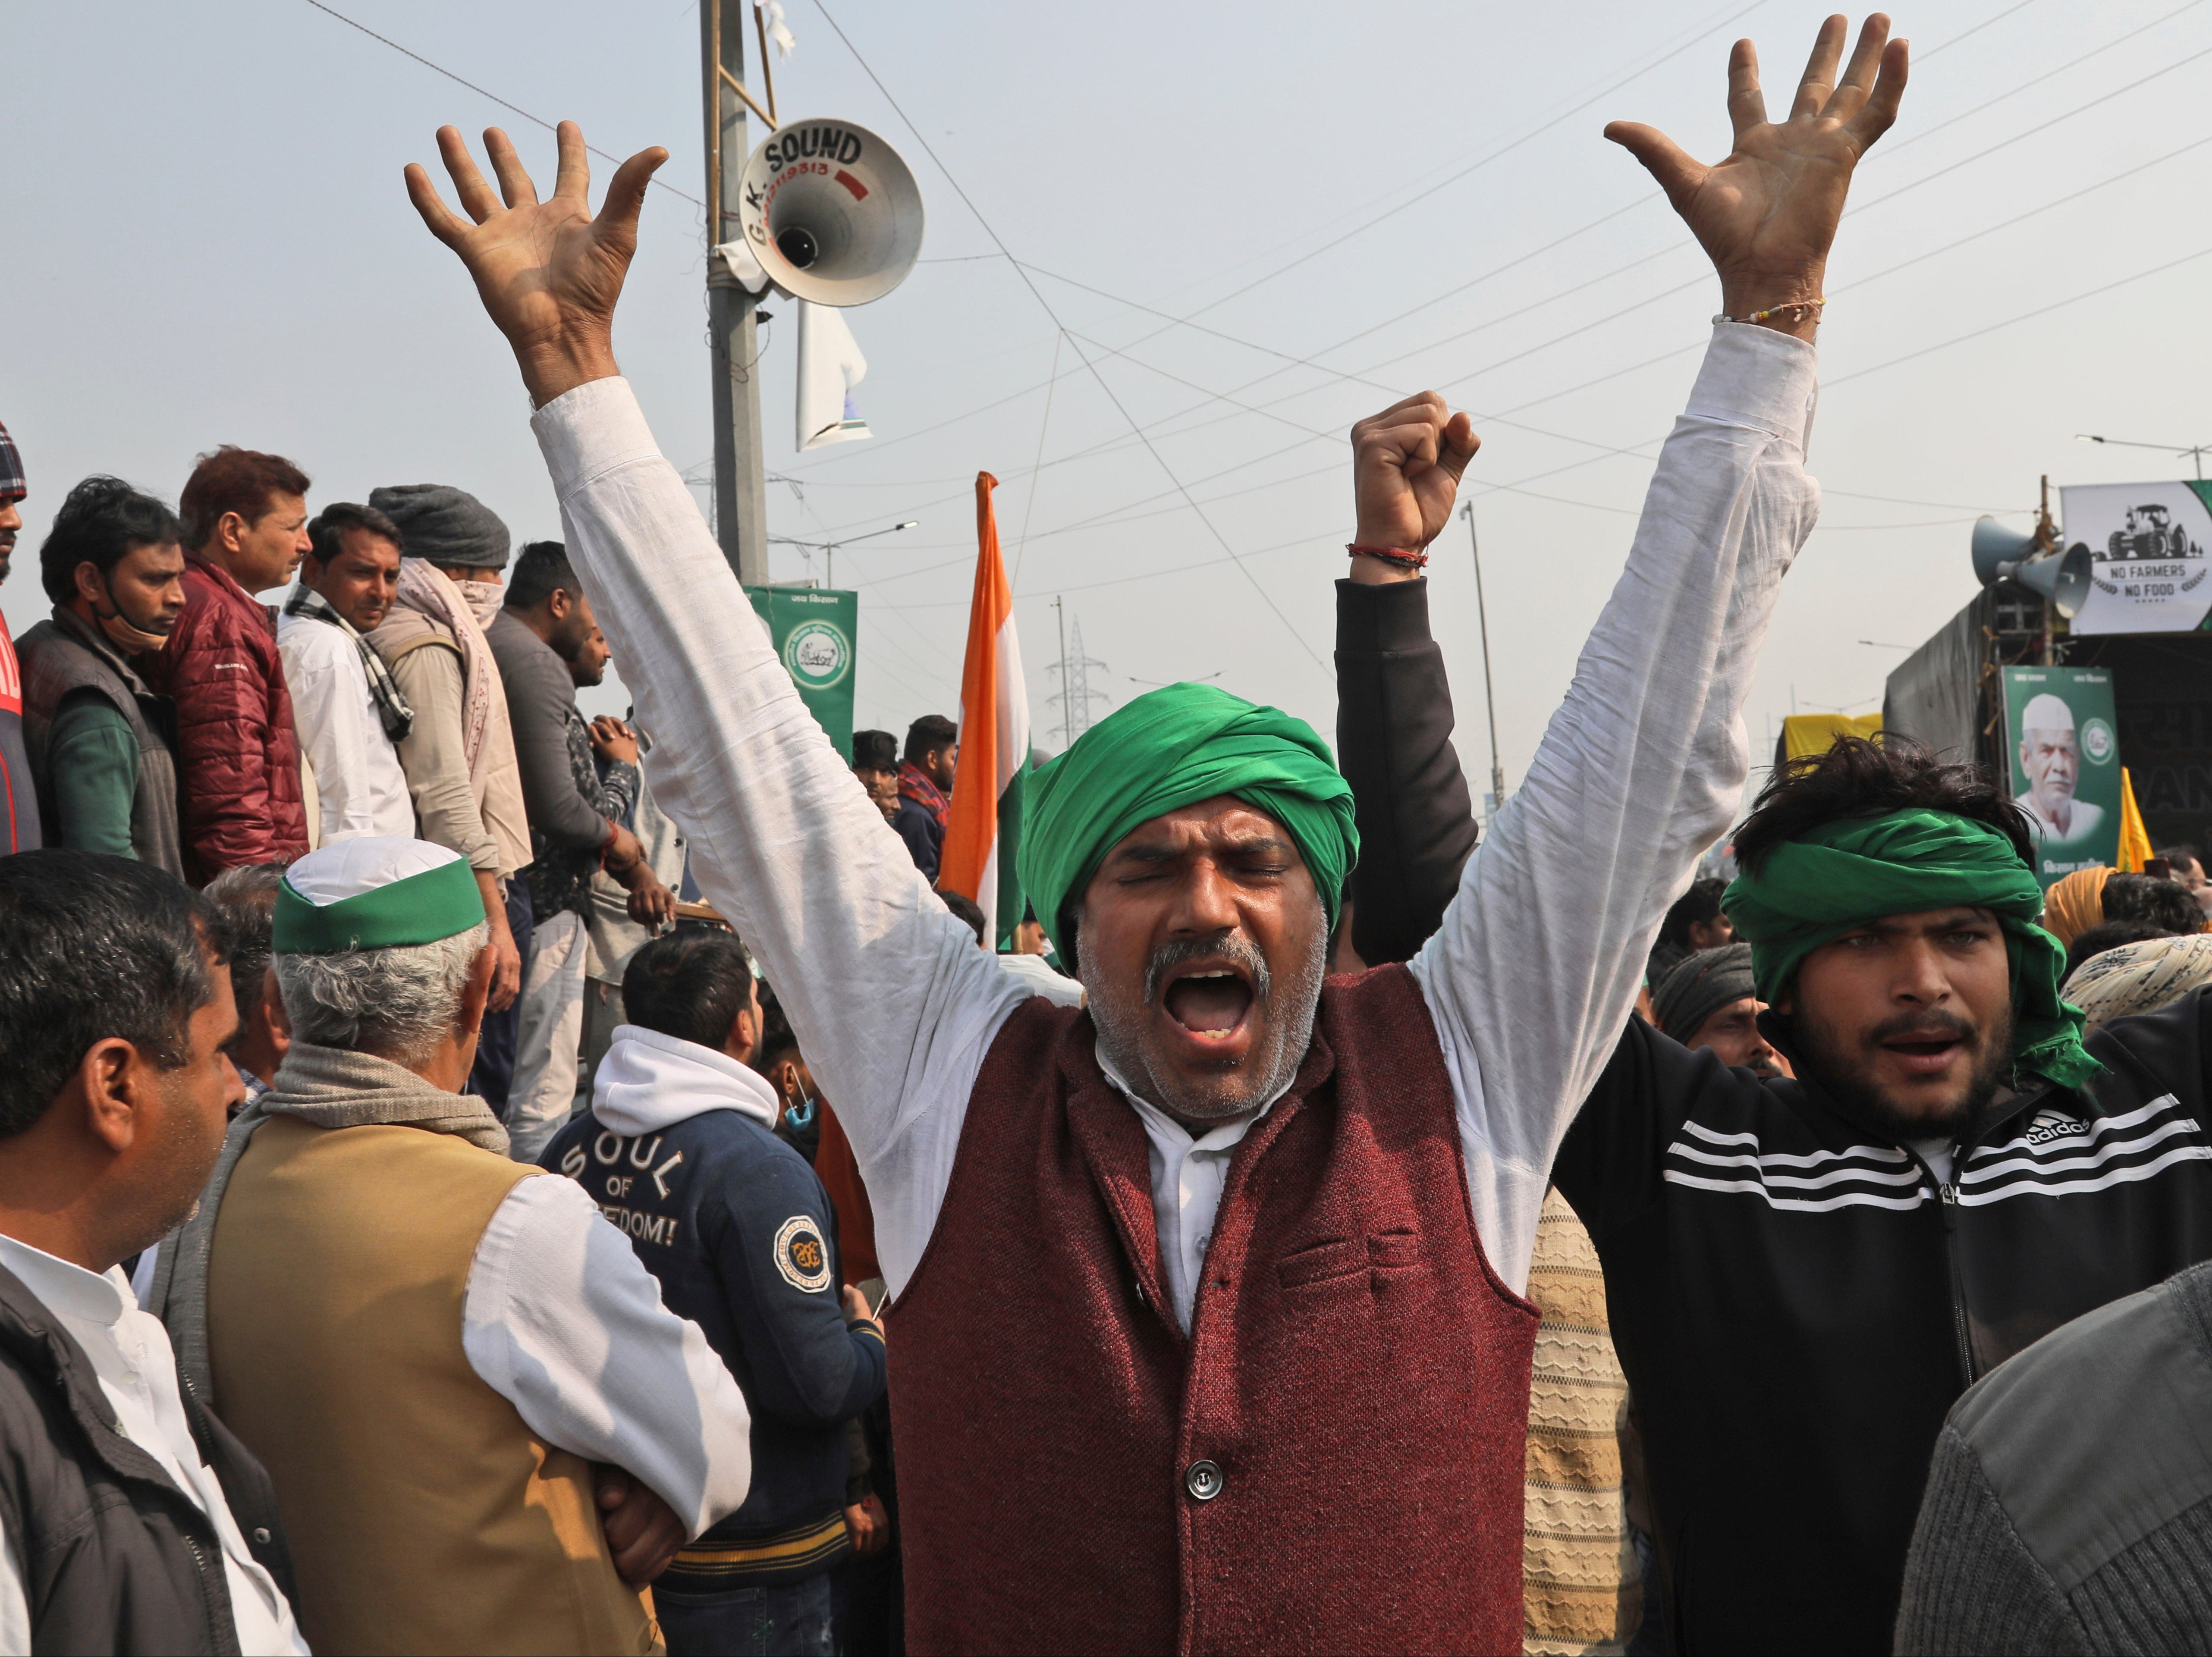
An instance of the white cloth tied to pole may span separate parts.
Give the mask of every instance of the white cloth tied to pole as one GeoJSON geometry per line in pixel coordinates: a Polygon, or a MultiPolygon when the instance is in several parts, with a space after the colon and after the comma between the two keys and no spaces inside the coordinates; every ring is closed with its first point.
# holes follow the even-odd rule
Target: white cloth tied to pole
{"type": "Polygon", "coordinates": [[[796,446],[802,452],[836,443],[872,437],[854,404],[849,392],[866,375],[868,367],[839,308],[799,300],[796,446]]]}

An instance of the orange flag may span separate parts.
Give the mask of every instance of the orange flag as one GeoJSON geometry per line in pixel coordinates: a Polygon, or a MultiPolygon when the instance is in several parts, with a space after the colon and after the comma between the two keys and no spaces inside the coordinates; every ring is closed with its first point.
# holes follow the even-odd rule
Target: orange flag
{"type": "Polygon", "coordinates": [[[1029,710],[1009,587],[1001,557],[992,497],[998,481],[988,472],[979,472],[975,483],[979,549],[962,682],[960,742],[948,828],[941,854],[939,886],[971,896],[987,917],[986,938],[995,946],[1011,946],[1012,932],[1022,920],[1024,905],[1016,871],[1024,790],[1030,755],[1029,710]]]}

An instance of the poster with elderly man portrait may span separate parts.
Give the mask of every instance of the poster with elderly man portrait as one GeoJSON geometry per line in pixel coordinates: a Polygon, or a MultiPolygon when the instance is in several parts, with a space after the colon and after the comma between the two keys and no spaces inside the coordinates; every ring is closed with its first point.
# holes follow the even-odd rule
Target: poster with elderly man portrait
{"type": "Polygon", "coordinates": [[[2111,673],[2106,670],[2056,667],[2004,669],[2003,685],[2013,798],[2028,816],[2035,844],[2037,876],[2045,886],[2077,869],[2116,864],[2120,821],[2120,773],[2111,673]]]}

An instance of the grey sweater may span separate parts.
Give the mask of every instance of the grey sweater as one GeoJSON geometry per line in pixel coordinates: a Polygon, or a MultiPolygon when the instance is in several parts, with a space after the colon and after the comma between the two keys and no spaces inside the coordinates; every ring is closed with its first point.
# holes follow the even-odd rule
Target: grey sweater
{"type": "Polygon", "coordinates": [[[537,852],[545,847],[597,851],[608,839],[608,823],[577,786],[569,756],[568,720],[574,709],[575,683],[562,658],[524,622],[503,610],[485,631],[506,694],[525,801],[537,852]]]}
{"type": "Polygon", "coordinates": [[[586,726],[575,705],[575,685],[568,665],[555,651],[510,611],[502,611],[485,631],[504,684],[532,837],[532,863],[524,871],[535,920],[542,924],[563,909],[589,914],[589,883],[610,836],[610,825],[630,814],[636,797],[638,770],[627,763],[612,764],[603,780],[595,767],[586,726]]]}
{"type": "Polygon", "coordinates": [[[1894,1642],[1899,1653],[2156,1653],[2212,1651],[2212,1263],[2075,1320],[2002,1365],[1959,1399],[1941,1434],[1911,1551],[1894,1642]]]}

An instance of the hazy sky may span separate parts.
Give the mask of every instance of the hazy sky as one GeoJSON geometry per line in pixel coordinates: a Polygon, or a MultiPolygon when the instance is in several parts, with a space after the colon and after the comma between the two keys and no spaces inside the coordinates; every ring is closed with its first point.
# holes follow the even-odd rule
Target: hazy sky
{"type": "MultiPolygon", "coordinates": [[[[956,713],[978,468],[994,471],[1039,740],[1055,748],[1056,596],[1118,703],[1152,682],[1206,677],[1334,728],[1332,587],[1352,526],[1346,428],[1402,393],[1431,385],[1474,413],[1486,445],[1474,468],[1507,782],[1516,784],[1624,557],[1656,445],[1685,398],[1718,294],[1701,257],[1633,161],[1598,137],[1607,118],[1653,120],[1706,160],[1724,150],[1727,45],[1747,33],[1763,47],[1771,102],[1785,105],[1820,12],[1809,5],[1140,3],[1091,7],[832,0],[835,18],[943,163],[932,161],[811,0],[787,0],[799,49],[777,77],[782,112],[858,120],[902,148],[927,198],[927,262],[891,296],[846,314],[871,364],[857,398],[876,440],[793,454],[791,311],[769,325],[763,371],[773,531],[818,539],[920,518],[921,528],[839,555],[837,580],[861,591],[860,722],[899,729],[922,711],[956,713]],[[977,210],[1031,276],[1000,258],[977,210]]],[[[10,7],[0,11],[0,151],[10,186],[0,256],[0,413],[23,450],[33,489],[5,615],[19,634],[45,612],[33,565],[48,514],[77,476],[109,470],[173,499],[197,452],[227,440],[286,452],[315,477],[312,504],[426,479],[471,488],[528,539],[559,530],[513,364],[453,258],[421,228],[399,183],[440,123],[507,125],[545,177],[551,137],[300,0],[10,7]]],[[[1787,582],[1748,716],[1756,753],[1782,713],[1876,707],[1885,672],[1972,592],[1966,538],[1978,513],[2032,508],[2038,484],[2185,476],[2188,462],[2075,442],[2081,431],[2179,445],[2203,441],[2212,235],[2200,210],[2212,149],[2212,8],[2201,0],[1944,0],[1897,13],[1917,58],[1902,121],[1862,167],[1832,261],[1812,470],[1826,490],[1822,525],[1787,582]]],[[[693,1],[337,0],[338,10],[539,116],[575,118],[604,150],[669,146],[668,184],[702,194],[697,13],[693,1]]],[[[701,217],[692,203],[653,191],[616,343],[668,456],[702,477],[710,452],[701,217]]],[[[1431,606],[1457,682],[1461,750],[1472,774],[1488,774],[1474,586],[1458,523],[1436,543],[1431,606]]],[[[795,550],[776,549],[779,578],[806,573],[795,550]]]]}

